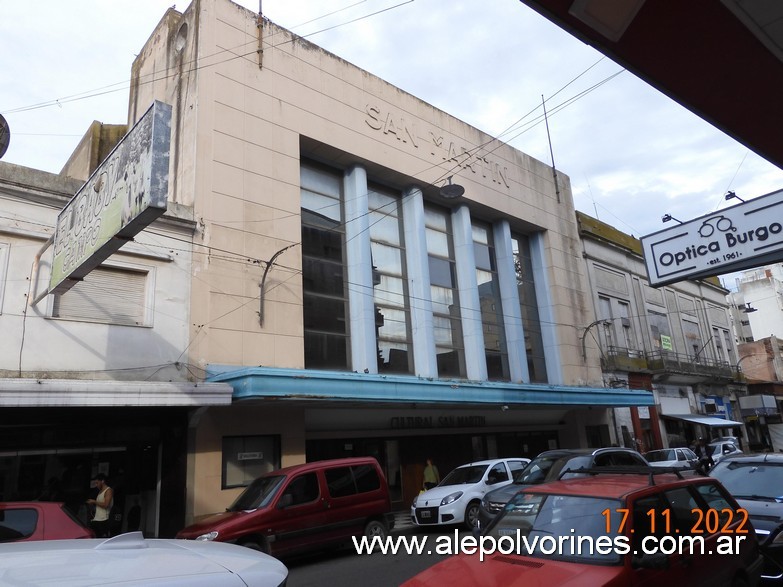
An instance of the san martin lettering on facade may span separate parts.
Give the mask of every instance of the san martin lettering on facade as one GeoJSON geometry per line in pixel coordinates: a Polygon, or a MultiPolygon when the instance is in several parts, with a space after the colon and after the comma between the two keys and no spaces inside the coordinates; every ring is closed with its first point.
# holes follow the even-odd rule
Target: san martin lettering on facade
{"type": "MultiPolygon", "coordinates": [[[[476,152],[474,148],[468,148],[449,140],[447,145],[443,136],[430,130],[429,137],[430,155],[442,161],[450,161],[462,168],[502,186],[509,188],[509,171],[507,167],[476,152]]],[[[365,122],[371,128],[393,137],[402,143],[409,144],[418,149],[422,140],[415,126],[403,117],[394,115],[390,112],[383,113],[379,107],[367,104],[365,122]]]]}
{"type": "Polygon", "coordinates": [[[466,428],[469,427],[482,427],[486,425],[486,420],[485,416],[442,416],[438,417],[428,416],[417,416],[401,417],[390,417],[390,428],[395,429],[447,428],[454,427],[466,428]]]}

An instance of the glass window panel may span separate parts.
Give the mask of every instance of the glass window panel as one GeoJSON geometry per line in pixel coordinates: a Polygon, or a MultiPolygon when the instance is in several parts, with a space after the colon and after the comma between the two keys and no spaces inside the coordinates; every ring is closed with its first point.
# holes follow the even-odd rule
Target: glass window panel
{"type": "Polygon", "coordinates": [[[485,245],[489,245],[489,232],[486,227],[480,226],[474,224],[472,227],[472,238],[475,243],[480,243],[485,245]]]}
{"type": "Polygon", "coordinates": [[[437,348],[436,352],[439,377],[463,377],[465,373],[464,364],[464,358],[461,350],[446,348],[437,348]]]}
{"type": "Polygon", "coordinates": [[[339,370],[346,369],[348,364],[347,345],[348,340],[346,336],[332,335],[305,331],[304,335],[305,357],[305,363],[308,368],[317,369],[339,370]]]}
{"type": "Polygon", "coordinates": [[[489,271],[493,270],[491,259],[490,248],[487,246],[482,244],[474,243],[474,253],[477,268],[489,271]]]}
{"type": "Polygon", "coordinates": [[[304,328],[307,330],[316,330],[342,334],[346,333],[345,304],[344,300],[305,294],[303,302],[304,310],[304,328]]]}
{"type": "Polygon", "coordinates": [[[461,347],[461,341],[459,337],[460,328],[459,327],[459,322],[456,318],[452,318],[437,316],[433,316],[433,328],[436,345],[443,346],[447,345],[457,347],[461,347]]]}
{"type": "Polygon", "coordinates": [[[512,239],[512,246],[519,298],[525,338],[525,346],[529,373],[531,382],[539,382],[544,383],[548,381],[539,313],[533,273],[529,241],[528,236],[517,236],[512,239]]]}
{"type": "Polygon", "coordinates": [[[306,210],[317,216],[329,219],[339,223],[341,220],[341,205],[339,200],[309,191],[302,190],[301,195],[301,207],[306,210]]]}
{"type": "Polygon", "coordinates": [[[454,297],[453,290],[450,288],[432,286],[431,290],[432,308],[434,313],[450,314],[454,303],[454,297]]]}
{"type": "Polygon", "coordinates": [[[331,259],[342,263],[342,236],[339,232],[306,226],[302,226],[302,254],[305,256],[316,257],[324,259],[331,259]]]}
{"type": "Polygon", "coordinates": [[[370,234],[373,241],[378,241],[396,245],[400,245],[400,231],[399,220],[395,217],[384,214],[380,212],[371,212],[369,220],[370,229],[370,234]]]}
{"type": "Polygon", "coordinates": [[[335,173],[331,173],[323,169],[302,165],[300,168],[300,183],[303,190],[308,190],[330,195],[338,199],[342,191],[342,179],[341,175],[335,173]]]}
{"type": "Polygon", "coordinates": [[[427,250],[431,255],[435,255],[446,258],[450,258],[450,252],[448,236],[446,233],[435,231],[427,228],[426,232],[427,250]]]}
{"type": "Polygon", "coordinates": [[[450,261],[430,256],[428,259],[430,274],[430,281],[432,285],[449,288],[453,288],[454,282],[452,275],[452,265],[450,261]]]}
{"type": "Polygon", "coordinates": [[[445,211],[435,210],[431,208],[425,208],[424,212],[425,220],[425,226],[428,228],[432,228],[443,232],[447,232],[448,228],[447,215],[445,211]]]}
{"type": "MultiPolygon", "coordinates": [[[[492,285],[494,275],[490,272],[481,270],[477,270],[476,273],[477,280],[477,284],[480,288],[483,285],[489,284],[492,285]]],[[[490,287],[490,291],[489,295],[492,295],[490,287]]],[[[483,292],[479,291],[480,295],[483,292]]]]}
{"type": "Polygon", "coordinates": [[[342,264],[306,257],[302,259],[303,267],[303,287],[305,292],[319,293],[343,297],[343,268],[342,264]]]}
{"type": "Polygon", "coordinates": [[[369,208],[372,210],[377,210],[389,215],[396,216],[398,207],[399,199],[396,195],[387,194],[371,189],[369,192],[369,208]]]}
{"type": "Polygon", "coordinates": [[[405,307],[404,282],[400,279],[382,275],[380,284],[374,290],[374,300],[379,304],[395,306],[401,307],[405,307]]]}
{"type": "Polygon", "coordinates": [[[407,344],[397,343],[393,343],[385,341],[380,341],[378,346],[379,348],[379,372],[411,373],[413,369],[411,364],[410,356],[407,344]]]}
{"type": "Polygon", "coordinates": [[[397,310],[385,307],[378,307],[377,310],[383,317],[383,325],[378,330],[379,338],[400,341],[407,341],[407,319],[406,312],[402,310],[397,310]]]}
{"type": "Polygon", "coordinates": [[[382,273],[390,274],[398,276],[403,276],[402,265],[402,255],[400,249],[375,242],[371,242],[372,262],[375,268],[382,273]]]}

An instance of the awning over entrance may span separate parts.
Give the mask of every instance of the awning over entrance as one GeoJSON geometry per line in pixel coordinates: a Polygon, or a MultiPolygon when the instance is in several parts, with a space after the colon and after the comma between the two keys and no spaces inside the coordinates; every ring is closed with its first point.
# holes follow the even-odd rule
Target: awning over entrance
{"type": "Polygon", "coordinates": [[[13,379],[0,379],[0,407],[45,407],[152,406],[198,406],[231,405],[233,388],[225,383],[206,383],[96,380],[31,379],[11,378],[13,379]]]}
{"type": "Polygon", "coordinates": [[[691,414],[672,415],[668,414],[661,414],[665,418],[676,419],[706,426],[712,428],[720,428],[741,427],[743,424],[739,422],[721,418],[703,415],[691,414]]]}
{"type": "Polygon", "coordinates": [[[432,380],[413,376],[372,374],[258,367],[245,368],[210,366],[208,370],[211,375],[210,380],[228,383],[234,388],[233,400],[271,399],[299,401],[306,400],[344,402],[430,404],[458,406],[481,405],[516,405],[520,404],[541,405],[612,407],[629,406],[654,406],[653,394],[646,390],[639,390],[498,382],[480,382],[461,380],[432,380]]]}

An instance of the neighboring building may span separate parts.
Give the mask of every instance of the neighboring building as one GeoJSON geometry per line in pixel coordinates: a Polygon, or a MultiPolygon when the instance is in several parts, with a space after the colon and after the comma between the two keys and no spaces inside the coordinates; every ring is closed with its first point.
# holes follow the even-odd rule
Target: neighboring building
{"type": "Polygon", "coordinates": [[[738,343],[746,343],[771,337],[783,338],[783,262],[742,272],[737,280],[737,291],[730,293],[728,297],[732,310],[735,332],[738,343]]]}
{"type": "Polygon", "coordinates": [[[771,336],[754,341],[738,344],[739,359],[738,363],[746,379],[749,393],[748,397],[740,399],[741,412],[748,432],[748,445],[753,450],[783,450],[783,425],[781,421],[780,401],[783,397],[783,347],[777,337],[771,336]]]}
{"type": "MultiPolygon", "coordinates": [[[[115,506],[111,514],[117,529],[128,529],[128,512],[139,511],[134,525],[151,535],[175,533],[184,515],[183,492],[189,418],[194,407],[230,404],[232,391],[226,383],[194,383],[185,355],[189,343],[190,244],[195,225],[186,208],[172,205],[167,214],[66,293],[44,297],[52,255],[51,239],[59,212],[81,187],[86,176],[73,159],[69,168],[80,180],[0,162],[0,392],[0,501],[33,500],[44,494],[44,488],[55,491],[84,518],[91,480],[99,471],[108,474],[115,491],[115,506]]],[[[84,146],[93,145],[98,153],[102,130],[98,124],[86,135],[84,146]]],[[[108,139],[113,147],[124,130],[108,139]]]]}
{"type": "Polygon", "coordinates": [[[442,472],[471,459],[498,456],[532,456],[547,448],[611,442],[611,406],[651,406],[653,396],[644,390],[604,388],[598,362],[583,361],[580,333],[594,318],[568,178],[526,155],[227,0],[202,0],[181,13],[169,10],[134,63],[129,118],[132,124],[156,98],[173,106],[170,200],[191,210],[195,224],[189,345],[184,359],[234,387],[234,405],[200,410],[191,420],[186,503],[188,518],[223,508],[260,472],[306,460],[364,454],[376,456],[384,467],[399,507],[406,507],[419,488],[424,459],[431,456],[442,472]]]}
{"type": "Polygon", "coordinates": [[[615,409],[617,435],[627,447],[641,444],[642,451],[663,447],[688,445],[701,435],[714,436],[740,432],[741,425],[738,401],[746,392],[737,365],[737,352],[731,328],[726,293],[717,279],[678,282],[661,288],[649,287],[640,241],[578,211],[578,219],[597,320],[582,332],[583,342],[598,342],[606,387],[650,389],[655,395],[655,407],[615,409]]]}

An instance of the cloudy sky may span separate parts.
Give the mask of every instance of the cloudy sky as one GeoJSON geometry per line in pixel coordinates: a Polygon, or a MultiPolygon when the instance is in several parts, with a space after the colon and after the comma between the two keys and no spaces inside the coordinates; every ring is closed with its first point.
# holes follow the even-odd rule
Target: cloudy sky
{"type": "MultiPolygon", "coordinates": [[[[723,195],[731,189],[746,200],[783,188],[783,172],[520,3],[514,0],[262,0],[263,13],[271,20],[410,93],[545,162],[551,163],[547,132],[541,118],[542,97],[546,100],[555,165],[571,178],[576,208],[637,237],[662,229],[661,216],[667,213],[684,221],[726,206],[723,195]]],[[[11,144],[2,161],[58,173],[91,122],[125,123],[131,63],[172,1],[157,0],[0,0],[0,112],[11,125],[11,144]]],[[[242,0],[237,3],[258,12],[259,0],[242,0]]],[[[187,1],[175,6],[184,11],[187,1]]]]}

